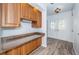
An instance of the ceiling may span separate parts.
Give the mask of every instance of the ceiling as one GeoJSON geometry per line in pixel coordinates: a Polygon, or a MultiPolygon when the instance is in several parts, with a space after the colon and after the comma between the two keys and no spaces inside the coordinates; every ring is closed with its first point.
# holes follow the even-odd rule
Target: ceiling
{"type": "Polygon", "coordinates": [[[51,4],[49,3],[47,7],[47,15],[53,15],[57,13],[54,12],[56,8],[60,8],[61,9],[61,13],[62,12],[68,11],[73,9],[73,5],[75,4],[71,3],[55,3],[51,4]]]}

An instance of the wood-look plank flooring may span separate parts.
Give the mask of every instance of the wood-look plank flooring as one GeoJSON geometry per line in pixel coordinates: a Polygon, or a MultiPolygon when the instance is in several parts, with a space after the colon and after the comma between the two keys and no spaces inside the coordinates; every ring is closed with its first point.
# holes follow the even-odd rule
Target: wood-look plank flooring
{"type": "Polygon", "coordinates": [[[42,46],[37,49],[30,54],[31,55],[75,55],[73,48],[73,44],[70,42],[65,41],[61,40],[54,39],[50,38],[48,38],[48,43],[47,47],[42,47],[42,46]]]}

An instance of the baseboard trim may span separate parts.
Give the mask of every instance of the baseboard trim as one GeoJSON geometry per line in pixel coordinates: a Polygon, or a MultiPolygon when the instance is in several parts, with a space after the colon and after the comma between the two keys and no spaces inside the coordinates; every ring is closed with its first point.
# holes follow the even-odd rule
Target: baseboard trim
{"type": "Polygon", "coordinates": [[[50,39],[55,39],[65,41],[72,43],[73,43],[73,42],[61,39],[50,37],[46,37],[50,39]]]}

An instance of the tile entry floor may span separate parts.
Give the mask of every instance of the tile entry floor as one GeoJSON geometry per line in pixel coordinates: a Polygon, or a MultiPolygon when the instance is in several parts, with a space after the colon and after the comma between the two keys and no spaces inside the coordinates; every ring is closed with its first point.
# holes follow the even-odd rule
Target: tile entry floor
{"type": "Polygon", "coordinates": [[[38,48],[29,55],[75,55],[73,48],[73,44],[70,42],[65,41],[51,38],[48,38],[48,43],[46,48],[41,46],[41,47],[38,48]]]}

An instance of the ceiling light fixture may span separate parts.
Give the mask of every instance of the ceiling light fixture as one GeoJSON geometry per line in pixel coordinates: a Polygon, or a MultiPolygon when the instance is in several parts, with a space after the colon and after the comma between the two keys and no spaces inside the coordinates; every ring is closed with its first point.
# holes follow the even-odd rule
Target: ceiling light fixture
{"type": "Polygon", "coordinates": [[[57,13],[61,12],[61,9],[60,8],[56,8],[54,12],[57,13]]]}

